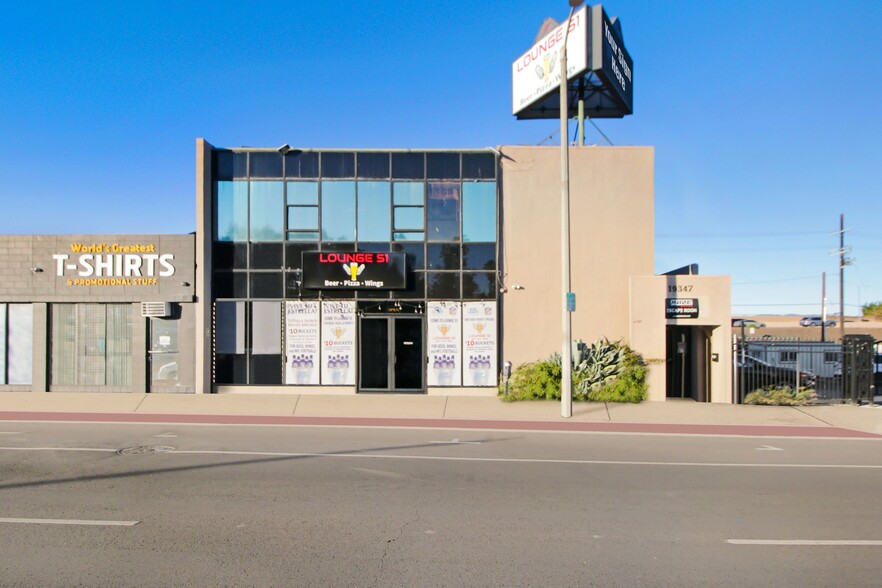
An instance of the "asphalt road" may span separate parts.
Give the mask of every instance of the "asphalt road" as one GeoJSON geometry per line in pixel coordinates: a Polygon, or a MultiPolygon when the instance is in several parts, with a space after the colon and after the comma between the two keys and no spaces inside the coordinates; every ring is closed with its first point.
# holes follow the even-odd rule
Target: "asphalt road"
{"type": "Polygon", "coordinates": [[[878,586],[882,563],[882,440],[857,440],[455,430],[0,422],[0,586],[878,586]]]}

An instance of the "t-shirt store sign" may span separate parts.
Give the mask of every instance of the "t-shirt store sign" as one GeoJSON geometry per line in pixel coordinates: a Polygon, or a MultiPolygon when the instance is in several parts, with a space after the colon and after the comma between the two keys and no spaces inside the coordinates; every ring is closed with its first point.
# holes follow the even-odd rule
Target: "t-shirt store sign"
{"type": "Polygon", "coordinates": [[[405,253],[349,252],[304,252],[302,256],[303,287],[310,289],[402,289],[406,288],[405,263],[405,253]]]}

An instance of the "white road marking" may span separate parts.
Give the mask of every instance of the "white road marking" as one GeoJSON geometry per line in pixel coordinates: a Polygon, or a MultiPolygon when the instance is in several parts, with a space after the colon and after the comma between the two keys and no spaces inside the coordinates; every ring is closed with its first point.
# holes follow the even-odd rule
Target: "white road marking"
{"type": "Polygon", "coordinates": [[[177,434],[171,433],[165,433],[161,434],[155,435],[155,437],[160,438],[177,438],[178,436],[177,434]]]}
{"type": "Polygon", "coordinates": [[[14,435],[21,434],[24,432],[20,431],[0,431],[0,435],[14,435]]]}
{"type": "Polygon", "coordinates": [[[788,546],[882,546],[882,540],[757,540],[735,539],[728,539],[727,543],[738,545],[765,545],[788,546]]]}
{"type": "MultiPolygon", "coordinates": [[[[714,467],[749,468],[839,469],[851,469],[882,470],[882,464],[814,464],[695,462],[632,461],[616,460],[543,459],[529,458],[468,457],[357,453],[312,453],[290,452],[199,450],[177,450],[173,452],[161,454],[169,456],[180,455],[205,455],[294,458],[341,458],[448,461],[495,463],[532,463],[539,464],[642,466],[714,467]]],[[[93,452],[117,452],[117,449],[93,448],[21,447],[0,447],[0,451],[64,451],[93,452]]]]}
{"type": "Polygon", "coordinates": [[[447,445],[454,444],[479,445],[483,443],[479,441],[461,441],[458,437],[450,441],[429,441],[430,444],[443,444],[447,445]]]}
{"type": "Polygon", "coordinates": [[[82,452],[107,452],[116,453],[118,449],[99,448],[55,447],[0,447],[0,450],[27,451],[59,451],[82,452]]]}
{"type": "Polygon", "coordinates": [[[10,518],[0,518],[0,523],[38,524],[67,525],[107,526],[133,526],[139,524],[140,521],[124,521],[102,520],[55,519],[10,518]]]}
{"type": "Polygon", "coordinates": [[[783,451],[783,449],[781,448],[775,447],[768,445],[764,445],[755,449],[758,451],[783,451]]]}

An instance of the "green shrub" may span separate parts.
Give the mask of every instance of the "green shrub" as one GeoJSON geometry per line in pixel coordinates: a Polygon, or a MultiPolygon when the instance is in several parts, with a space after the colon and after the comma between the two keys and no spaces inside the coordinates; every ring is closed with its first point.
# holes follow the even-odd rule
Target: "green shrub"
{"type": "Polygon", "coordinates": [[[556,399],[561,399],[561,389],[562,369],[560,363],[552,360],[528,363],[518,366],[513,372],[509,382],[508,394],[506,397],[504,383],[500,385],[499,391],[504,400],[515,401],[515,400],[556,399]]]}
{"type": "MultiPolygon", "coordinates": [[[[602,338],[589,346],[578,346],[579,354],[574,358],[573,381],[573,399],[600,402],[621,402],[638,403],[646,399],[647,393],[646,377],[647,373],[646,364],[641,356],[619,341],[611,342],[602,338]]],[[[540,399],[560,400],[562,372],[560,354],[555,353],[543,361],[524,364],[514,370],[509,381],[509,391],[506,397],[504,382],[500,384],[499,393],[507,401],[540,399]]]]}
{"type": "Polygon", "coordinates": [[[747,395],[743,404],[766,405],[793,406],[813,404],[818,399],[814,389],[802,387],[795,389],[789,386],[770,386],[753,391],[747,395]]]}
{"type": "Polygon", "coordinates": [[[596,402],[612,402],[639,403],[646,399],[648,388],[646,382],[647,368],[641,357],[629,349],[623,367],[618,377],[603,386],[588,392],[587,399],[596,402]]]}

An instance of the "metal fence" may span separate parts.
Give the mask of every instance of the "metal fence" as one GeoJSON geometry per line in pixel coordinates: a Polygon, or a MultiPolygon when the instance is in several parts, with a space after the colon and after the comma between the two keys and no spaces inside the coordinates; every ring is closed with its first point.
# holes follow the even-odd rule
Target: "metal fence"
{"type": "Polygon", "coordinates": [[[831,342],[805,341],[796,339],[736,338],[734,352],[733,388],[737,403],[743,403],[752,392],[789,388],[820,403],[863,402],[872,403],[877,389],[882,395],[882,342],[878,343],[870,335],[846,335],[843,340],[831,342]]]}

